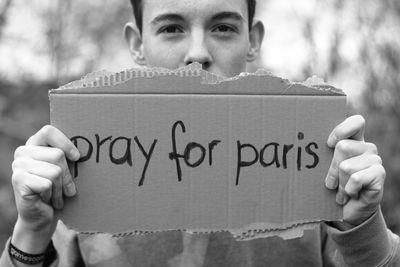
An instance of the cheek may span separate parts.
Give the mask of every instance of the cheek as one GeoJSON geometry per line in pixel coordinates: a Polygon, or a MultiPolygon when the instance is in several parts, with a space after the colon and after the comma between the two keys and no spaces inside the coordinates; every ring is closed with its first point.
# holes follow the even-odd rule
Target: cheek
{"type": "Polygon", "coordinates": [[[169,69],[175,69],[181,67],[182,55],[182,50],[179,45],[167,45],[161,41],[153,40],[144,41],[144,53],[146,60],[146,65],[149,67],[161,67],[169,69]]]}
{"type": "Polygon", "coordinates": [[[214,64],[224,75],[228,77],[232,77],[241,73],[242,72],[246,71],[247,59],[248,46],[245,44],[240,45],[236,44],[229,47],[225,47],[224,49],[216,49],[219,50],[215,52],[215,60],[214,64]]]}

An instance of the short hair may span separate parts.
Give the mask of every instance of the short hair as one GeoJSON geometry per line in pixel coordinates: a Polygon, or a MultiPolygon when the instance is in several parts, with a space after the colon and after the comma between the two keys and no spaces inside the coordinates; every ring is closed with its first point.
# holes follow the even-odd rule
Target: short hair
{"type": "MultiPolygon", "coordinates": [[[[133,9],[133,13],[135,20],[137,26],[140,32],[141,33],[142,33],[143,21],[143,0],[130,0],[133,9]]],[[[250,30],[251,30],[252,25],[255,14],[256,6],[256,0],[247,0],[248,12],[249,31],[250,30]]]]}

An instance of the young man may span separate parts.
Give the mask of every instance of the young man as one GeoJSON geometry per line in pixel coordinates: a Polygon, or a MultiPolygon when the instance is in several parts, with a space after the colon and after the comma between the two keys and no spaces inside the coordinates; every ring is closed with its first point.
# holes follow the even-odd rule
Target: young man
{"type": "MultiPolygon", "coordinates": [[[[66,162],[79,159],[79,152],[64,134],[52,126],[45,126],[29,139],[25,145],[16,150],[12,178],[17,207],[19,215],[12,235],[0,260],[1,266],[25,266],[17,254],[29,253],[28,258],[34,259],[32,255],[37,255],[37,266],[42,266],[42,257],[53,266],[131,266],[262,266],[333,266],[391,266],[400,265],[400,255],[399,238],[386,229],[379,205],[382,198],[385,173],[375,145],[364,141],[364,119],[360,116],[353,116],[338,125],[327,138],[328,146],[335,148],[333,160],[325,181],[328,189],[337,190],[337,202],[344,207],[344,223],[322,224],[318,230],[306,232],[302,238],[286,241],[279,238],[258,239],[253,241],[237,242],[228,234],[218,233],[204,237],[184,238],[182,250],[180,233],[164,233],[146,236],[114,239],[107,235],[82,236],[55,221],[53,210],[63,208],[63,197],[72,197],[77,193],[66,162]],[[49,244],[53,240],[55,252],[49,244]],[[8,254],[9,247],[15,256],[8,254]]],[[[246,63],[257,58],[264,32],[262,22],[253,21],[255,2],[251,0],[185,0],[133,0],[136,23],[128,23],[125,28],[125,35],[134,61],[140,65],[164,67],[174,69],[195,62],[200,62],[205,70],[225,76],[237,75],[246,69],[246,63]]]]}

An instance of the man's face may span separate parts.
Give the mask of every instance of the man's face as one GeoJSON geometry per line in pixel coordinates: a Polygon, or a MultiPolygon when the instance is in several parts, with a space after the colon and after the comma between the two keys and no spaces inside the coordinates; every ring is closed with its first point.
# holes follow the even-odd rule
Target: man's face
{"type": "Polygon", "coordinates": [[[213,73],[229,77],[236,75],[246,70],[246,63],[249,59],[248,55],[250,47],[248,17],[248,9],[246,0],[159,0],[144,0],[143,11],[142,49],[146,65],[150,67],[164,67],[170,69],[175,69],[197,61],[202,64],[204,69],[213,73]]]}

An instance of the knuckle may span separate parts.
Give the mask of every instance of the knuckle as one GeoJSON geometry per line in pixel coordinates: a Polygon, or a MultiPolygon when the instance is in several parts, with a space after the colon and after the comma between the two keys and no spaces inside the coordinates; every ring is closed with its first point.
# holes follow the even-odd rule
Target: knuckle
{"type": "Polygon", "coordinates": [[[350,147],[349,142],[346,140],[341,140],[337,143],[336,148],[339,152],[346,154],[349,151],[350,147]]]}
{"type": "Polygon", "coordinates": [[[362,180],[361,176],[356,173],[352,175],[351,175],[349,179],[349,183],[350,181],[356,188],[360,188],[362,185],[362,180]]]}
{"type": "Polygon", "coordinates": [[[381,179],[384,180],[385,180],[386,176],[386,171],[384,167],[380,164],[379,164],[375,167],[377,168],[379,173],[379,177],[383,178],[381,179]]]}
{"type": "Polygon", "coordinates": [[[60,166],[54,165],[54,166],[50,172],[51,173],[50,175],[52,180],[58,180],[62,174],[62,168],[60,166]]]}
{"type": "Polygon", "coordinates": [[[64,162],[64,158],[65,158],[64,152],[60,149],[56,148],[53,149],[54,156],[53,156],[55,160],[57,163],[61,163],[64,162]]]}
{"type": "Polygon", "coordinates": [[[24,146],[21,146],[17,147],[14,153],[14,159],[24,156],[26,149],[26,147],[24,146]]]}
{"type": "Polygon", "coordinates": [[[350,164],[346,161],[342,161],[339,165],[339,169],[342,173],[349,174],[351,173],[352,169],[351,164],[350,164]]]}
{"type": "Polygon", "coordinates": [[[369,151],[374,154],[378,154],[378,150],[377,146],[373,143],[367,143],[369,151]]]}
{"type": "Polygon", "coordinates": [[[379,193],[383,191],[384,190],[383,183],[378,183],[376,187],[377,194],[378,193],[379,193]]]}
{"type": "Polygon", "coordinates": [[[15,159],[17,160],[15,160],[12,162],[12,166],[11,166],[13,171],[16,172],[18,170],[19,166],[19,160],[15,159]]]}
{"type": "Polygon", "coordinates": [[[39,132],[44,136],[49,136],[51,135],[53,131],[53,127],[50,125],[46,125],[42,127],[39,132]]]}
{"type": "Polygon", "coordinates": [[[379,155],[375,154],[371,157],[373,157],[373,161],[378,165],[382,165],[382,159],[379,155]]]}
{"type": "Polygon", "coordinates": [[[48,190],[52,188],[53,184],[54,183],[50,180],[46,179],[42,182],[46,185],[43,186],[48,190]]]}
{"type": "Polygon", "coordinates": [[[22,169],[22,167],[27,165],[27,163],[25,159],[23,158],[19,158],[15,159],[12,163],[12,169],[14,172],[20,169],[22,169]]]}
{"type": "Polygon", "coordinates": [[[23,178],[23,173],[21,171],[15,170],[17,171],[14,171],[12,175],[11,180],[13,187],[16,187],[20,184],[21,180],[22,176],[23,178]]]}
{"type": "Polygon", "coordinates": [[[56,166],[55,168],[55,172],[56,178],[58,178],[62,175],[63,171],[61,167],[60,166],[56,166]]]}

